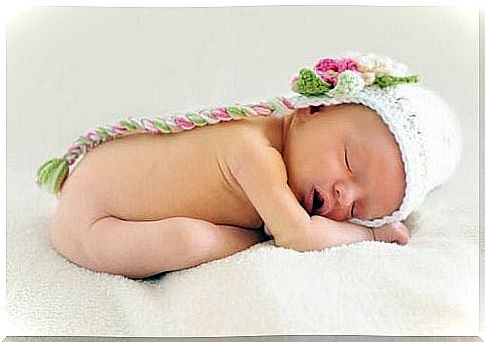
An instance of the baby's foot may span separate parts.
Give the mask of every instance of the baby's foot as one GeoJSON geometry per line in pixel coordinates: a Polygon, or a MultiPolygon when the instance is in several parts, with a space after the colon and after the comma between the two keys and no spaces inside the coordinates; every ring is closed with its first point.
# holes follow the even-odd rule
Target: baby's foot
{"type": "Polygon", "coordinates": [[[375,241],[382,241],[392,243],[397,243],[400,245],[404,245],[408,243],[409,239],[409,231],[407,227],[403,223],[399,222],[394,222],[385,225],[379,228],[375,228],[374,230],[375,241]]]}

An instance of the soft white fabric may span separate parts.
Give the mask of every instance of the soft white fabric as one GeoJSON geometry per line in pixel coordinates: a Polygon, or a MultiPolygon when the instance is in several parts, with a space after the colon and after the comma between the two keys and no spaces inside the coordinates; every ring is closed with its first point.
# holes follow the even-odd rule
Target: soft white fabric
{"type": "Polygon", "coordinates": [[[332,248],[325,251],[303,253],[276,247],[270,242],[262,243],[235,255],[187,270],[170,273],[151,281],[140,281],[85,270],[67,261],[49,247],[48,226],[55,204],[54,196],[39,192],[19,194],[19,198],[12,197],[7,219],[7,315],[9,319],[9,335],[94,335],[127,336],[196,336],[286,334],[460,335],[476,335],[478,322],[478,215],[476,206],[477,192],[464,181],[456,180],[432,193],[419,211],[410,216],[409,223],[413,228],[411,242],[405,247],[381,242],[367,242],[332,248]],[[22,197],[30,198],[31,204],[20,204],[22,197]]]}

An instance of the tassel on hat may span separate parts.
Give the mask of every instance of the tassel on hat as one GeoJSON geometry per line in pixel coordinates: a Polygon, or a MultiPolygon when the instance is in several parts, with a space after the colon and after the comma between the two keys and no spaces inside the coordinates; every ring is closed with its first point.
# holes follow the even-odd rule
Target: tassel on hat
{"type": "Polygon", "coordinates": [[[46,162],[40,166],[37,172],[37,176],[36,181],[40,186],[45,188],[49,191],[55,194],[59,193],[62,184],[66,178],[68,174],[69,170],[69,166],[68,162],[64,159],[59,158],[55,158],[46,162]]]}

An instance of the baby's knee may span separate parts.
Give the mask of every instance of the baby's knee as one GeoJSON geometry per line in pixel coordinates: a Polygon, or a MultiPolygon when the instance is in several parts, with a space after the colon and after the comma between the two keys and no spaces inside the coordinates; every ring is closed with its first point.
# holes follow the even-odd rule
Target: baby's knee
{"type": "Polygon", "coordinates": [[[204,220],[197,219],[186,217],[173,217],[164,220],[168,228],[169,226],[172,233],[168,235],[172,240],[171,248],[175,248],[174,253],[182,253],[187,256],[195,251],[203,251],[212,245],[211,241],[216,239],[215,224],[204,220]]]}
{"type": "Polygon", "coordinates": [[[56,212],[51,222],[49,229],[49,238],[52,248],[59,254],[68,260],[78,265],[82,266],[87,263],[88,259],[84,249],[82,231],[86,229],[81,221],[67,218],[59,212],[56,212]]]}

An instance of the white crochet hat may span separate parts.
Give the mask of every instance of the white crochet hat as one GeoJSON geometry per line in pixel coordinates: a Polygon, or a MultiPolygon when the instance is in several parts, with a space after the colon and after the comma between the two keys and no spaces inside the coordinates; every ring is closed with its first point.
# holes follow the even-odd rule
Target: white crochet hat
{"type": "Polygon", "coordinates": [[[407,76],[407,66],[388,57],[351,52],[344,55],[322,58],[314,67],[301,69],[298,76],[293,77],[291,84],[292,90],[300,94],[282,97],[294,108],[304,108],[309,106],[334,105],[345,103],[356,103],[365,105],[376,111],[392,132],[400,149],[405,171],[405,179],[406,185],[404,198],[398,210],[388,216],[371,220],[362,220],[354,218],[348,221],[370,227],[378,227],[390,222],[404,220],[421,203],[429,192],[446,181],[454,172],[461,154],[462,144],[461,130],[458,122],[450,107],[435,93],[417,84],[420,80],[420,75],[407,76]]]}

